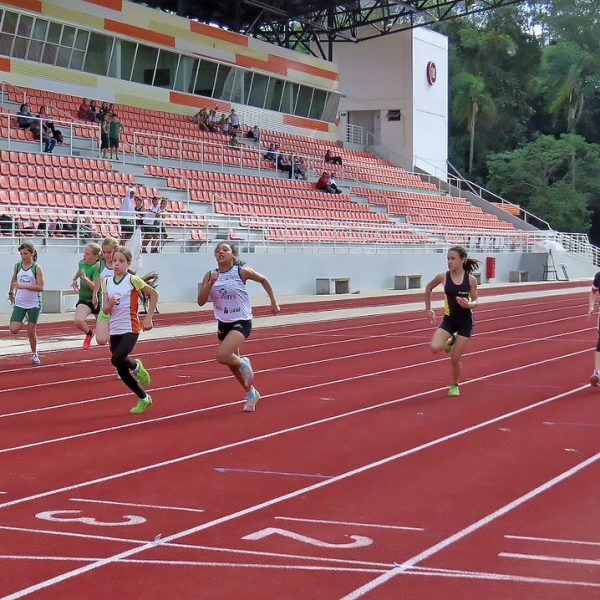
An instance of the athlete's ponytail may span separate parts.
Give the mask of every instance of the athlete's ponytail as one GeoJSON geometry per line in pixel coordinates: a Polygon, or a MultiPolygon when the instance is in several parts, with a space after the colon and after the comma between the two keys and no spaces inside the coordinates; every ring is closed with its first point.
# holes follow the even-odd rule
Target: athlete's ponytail
{"type": "Polygon", "coordinates": [[[471,273],[478,270],[481,263],[480,261],[472,258],[468,258],[467,251],[463,247],[459,246],[454,246],[449,248],[448,252],[454,251],[458,254],[461,259],[465,259],[463,265],[464,272],[471,273]]]}

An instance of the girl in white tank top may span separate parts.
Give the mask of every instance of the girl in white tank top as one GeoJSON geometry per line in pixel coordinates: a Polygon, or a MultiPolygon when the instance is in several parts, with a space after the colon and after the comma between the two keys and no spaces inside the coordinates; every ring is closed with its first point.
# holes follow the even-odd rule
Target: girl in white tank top
{"type": "Polygon", "coordinates": [[[41,296],[44,286],[43,272],[40,266],[36,263],[37,253],[33,244],[29,242],[24,242],[18,247],[21,257],[20,262],[15,265],[9,288],[9,300],[13,307],[9,327],[11,334],[17,334],[23,326],[27,316],[27,330],[32,356],[32,365],[41,365],[41,363],[37,350],[37,325],[39,314],[41,310],[41,296]]]}
{"type": "Polygon", "coordinates": [[[253,280],[261,284],[271,300],[271,312],[275,315],[280,311],[271,284],[266,277],[243,265],[239,260],[237,250],[231,242],[220,242],[215,249],[217,269],[210,271],[204,276],[198,296],[198,305],[203,306],[210,297],[213,303],[214,314],[218,321],[218,333],[219,345],[216,357],[219,363],[227,365],[246,392],[244,411],[253,412],[260,395],[257,389],[252,385],[254,376],[250,361],[247,357],[241,359],[239,350],[243,342],[249,337],[252,326],[252,309],[246,287],[246,280],[253,280]]]}

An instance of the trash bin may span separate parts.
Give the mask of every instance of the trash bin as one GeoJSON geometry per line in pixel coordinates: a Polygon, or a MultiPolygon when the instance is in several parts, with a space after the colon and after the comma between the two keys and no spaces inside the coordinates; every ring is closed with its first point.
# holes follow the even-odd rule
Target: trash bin
{"type": "Polygon", "coordinates": [[[496,268],[496,258],[487,256],[486,259],[486,278],[488,282],[492,282],[495,280],[496,268]]]}

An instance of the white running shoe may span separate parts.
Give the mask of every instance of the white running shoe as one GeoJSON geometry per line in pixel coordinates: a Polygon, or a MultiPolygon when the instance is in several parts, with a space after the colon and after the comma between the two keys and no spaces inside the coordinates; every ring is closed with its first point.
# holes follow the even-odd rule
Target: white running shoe
{"type": "Polygon", "coordinates": [[[243,410],[245,412],[254,412],[256,404],[260,398],[259,392],[254,387],[247,393],[246,400],[243,410]]]}
{"type": "Polygon", "coordinates": [[[241,359],[241,364],[239,370],[243,380],[245,386],[250,386],[254,379],[254,375],[252,367],[249,358],[246,357],[241,359]]]}
{"type": "Polygon", "coordinates": [[[36,366],[40,366],[41,364],[41,360],[38,354],[37,353],[33,353],[35,354],[32,354],[32,364],[36,366]]]}

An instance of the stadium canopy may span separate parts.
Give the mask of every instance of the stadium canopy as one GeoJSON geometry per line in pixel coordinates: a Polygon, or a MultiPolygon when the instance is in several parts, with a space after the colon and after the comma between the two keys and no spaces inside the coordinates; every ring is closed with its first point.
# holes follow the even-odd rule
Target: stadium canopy
{"type": "Polygon", "coordinates": [[[355,43],[409,29],[518,3],[521,0],[353,0],[349,1],[333,0],[314,0],[307,2],[299,0],[142,0],[141,4],[221,27],[292,49],[306,51],[331,61],[333,53],[333,42],[355,43]]]}

